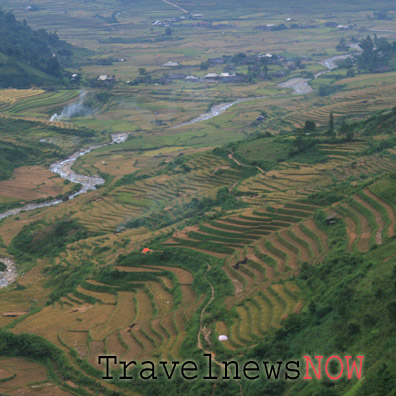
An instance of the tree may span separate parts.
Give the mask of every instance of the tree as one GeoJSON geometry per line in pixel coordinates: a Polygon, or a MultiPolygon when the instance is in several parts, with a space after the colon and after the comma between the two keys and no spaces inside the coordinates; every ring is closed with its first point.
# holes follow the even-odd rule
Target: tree
{"type": "Polygon", "coordinates": [[[263,68],[262,69],[265,75],[268,75],[269,68],[267,64],[264,64],[263,68]]]}
{"type": "Polygon", "coordinates": [[[308,133],[315,132],[316,130],[316,126],[315,122],[308,120],[305,123],[304,128],[304,132],[308,133]]]}
{"type": "Polygon", "coordinates": [[[355,75],[355,71],[352,69],[348,69],[346,75],[346,77],[351,78],[349,77],[354,77],[355,75]]]}
{"type": "Polygon", "coordinates": [[[374,47],[374,44],[370,36],[369,35],[365,38],[367,39],[362,39],[359,44],[359,45],[363,51],[367,51],[368,52],[373,51],[374,47]]]}
{"type": "Polygon", "coordinates": [[[208,61],[205,61],[201,62],[200,66],[200,70],[208,70],[209,66],[209,62],[208,61]]]}
{"type": "Polygon", "coordinates": [[[241,53],[236,54],[231,58],[231,62],[235,64],[242,64],[242,62],[246,60],[247,56],[245,53],[239,52],[241,53]]]}
{"type": "Polygon", "coordinates": [[[305,133],[304,129],[300,128],[298,128],[297,131],[297,136],[295,140],[295,141],[297,148],[298,152],[299,152],[303,151],[304,145],[304,137],[305,133]]]}
{"type": "Polygon", "coordinates": [[[167,27],[165,30],[165,35],[170,36],[172,35],[173,31],[170,27],[167,27]]]}
{"type": "Polygon", "coordinates": [[[339,42],[339,43],[336,47],[337,50],[340,51],[347,51],[349,48],[344,37],[342,37],[339,42]]]}
{"type": "Polygon", "coordinates": [[[354,131],[352,126],[348,124],[344,121],[342,121],[339,128],[339,133],[342,137],[343,136],[349,141],[353,140],[354,136],[354,131]]]}
{"type": "Polygon", "coordinates": [[[143,76],[146,75],[147,71],[145,68],[140,68],[138,69],[139,75],[143,76]]]}
{"type": "Polygon", "coordinates": [[[379,20],[384,20],[388,19],[388,12],[386,11],[375,11],[373,14],[375,18],[377,18],[379,20]]]}
{"type": "Polygon", "coordinates": [[[326,133],[327,136],[334,139],[335,137],[334,121],[334,117],[332,111],[330,114],[329,120],[329,124],[328,129],[326,133]]]}

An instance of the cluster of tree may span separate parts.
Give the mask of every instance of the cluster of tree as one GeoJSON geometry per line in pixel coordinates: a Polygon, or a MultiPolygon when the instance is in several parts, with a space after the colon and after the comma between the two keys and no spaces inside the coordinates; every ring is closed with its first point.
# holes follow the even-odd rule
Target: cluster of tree
{"type": "Polygon", "coordinates": [[[214,208],[219,207],[225,211],[241,208],[247,205],[241,201],[237,200],[236,196],[229,191],[228,188],[221,188],[217,193],[216,199],[206,197],[199,199],[195,197],[189,201],[174,207],[170,210],[161,213],[154,216],[149,215],[128,221],[125,225],[128,228],[132,228],[145,227],[151,230],[157,230],[171,225],[186,219],[190,219],[195,224],[197,218],[210,220],[218,215],[213,214],[206,216],[207,212],[213,211],[214,208]]]}
{"type": "Polygon", "coordinates": [[[76,219],[64,218],[58,220],[53,223],[46,223],[42,221],[33,222],[23,227],[22,229],[14,239],[9,247],[9,252],[18,258],[27,260],[36,257],[53,257],[60,252],[64,250],[67,244],[76,241],[83,239],[93,235],[83,226],[78,223],[76,219]]]}
{"type": "MultiPolygon", "coordinates": [[[[0,118],[0,134],[2,137],[0,140],[0,180],[5,180],[11,178],[14,169],[22,166],[35,165],[42,165],[47,166],[52,162],[66,155],[59,147],[51,144],[44,144],[19,138],[30,133],[39,128],[42,130],[43,126],[41,123],[14,119],[0,118]],[[9,131],[13,131],[14,138],[18,135],[18,141],[9,141],[9,131]]],[[[50,132],[83,137],[95,137],[94,132],[87,130],[80,130],[64,129],[48,126],[45,131],[50,132]]]]}
{"type": "Polygon", "coordinates": [[[379,20],[386,20],[391,19],[387,11],[375,11],[373,14],[374,18],[378,19],[379,20]]]}
{"type": "MultiPolygon", "coordinates": [[[[340,138],[346,141],[352,141],[356,135],[364,135],[368,136],[378,134],[388,133],[393,136],[396,126],[396,106],[390,110],[381,111],[363,121],[349,123],[342,119],[336,128],[333,113],[330,113],[328,127],[321,134],[333,140],[340,138]]],[[[296,145],[294,149],[298,152],[303,152],[313,145],[316,137],[320,134],[314,121],[307,120],[303,128],[297,129],[296,145]]],[[[369,147],[365,153],[367,155],[382,151],[387,148],[394,147],[396,143],[396,139],[392,136],[388,139],[382,139],[378,141],[369,142],[369,147]]]]}
{"type": "Polygon", "coordinates": [[[114,11],[110,17],[106,16],[103,16],[99,14],[95,15],[95,18],[100,19],[107,23],[112,24],[114,24],[119,23],[118,18],[119,12],[118,11],[114,11]]]}
{"type": "Polygon", "coordinates": [[[392,136],[388,139],[382,139],[378,141],[369,142],[369,147],[367,150],[366,154],[372,154],[375,152],[379,152],[387,148],[393,147],[396,143],[396,139],[393,135],[396,127],[396,107],[394,107],[390,110],[386,110],[378,112],[373,115],[366,120],[355,122],[351,122],[349,123],[343,120],[339,123],[337,128],[334,127],[334,118],[333,113],[330,113],[329,123],[325,135],[332,139],[339,137],[347,141],[350,141],[354,139],[356,135],[372,136],[378,134],[382,134],[387,133],[392,136]]]}
{"type": "MultiPolygon", "coordinates": [[[[349,124],[344,120],[341,121],[337,128],[335,126],[333,113],[330,113],[328,126],[326,130],[320,134],[326,136],[331,139],[336,139],[337,136],[348,141],[353,140],[356,130],[356,124],[349,124]]],[[[309,144],[312,145],[315,141],[315,137],[319,135],[319,132],[317,128],[316,123],[308,119],[305,123],[303,128],[297,128],[296,149],[297,151],[302,152],[307,149],[309,144]]]]}
{"type": "Polygon", "coordinates": [[[72,46],[64,41],[60,40],[56,33],[49,33],[43,29],[33,30],[28,26],[25,20],[23,22],[17,21],[12,13],[0,11],[0,56],[0,87],[11,87],[22,88],[31,86],[33,84],[40,85],[50,82],[61,82],[62,78],[65,74],[62,64],[62,60],[70,60],[72,53],[72,46]],[[43,77],[42,73],[46,74],[47,78],[43,77]]]}
{"type": "Polygon", "coordinates": [[[35,162],[35,158],[41,154],[40,150],[36,148],[17,145],[14,143],[0,140],[0,180],[4,180],[9,179],[12,175],[14,169],[18,167],[23,165],[27,165],[31,164],[35,162]]]}
{"type": "Polygon", "coordinates": [[[378,38],[375,34],[373,40],[370,35],[360,41],[360,46],[363,52],[358,56],[357,61],[358,69],[363,72],[384,72],[396,70],[396,42],[391,43],[384,37],[378,38]]]}
{"type": "Polygon", "coordinates": [[[341,90],[346,86],[343,84],[335,85],[327,84],[325,85],[321,85],[319,88],[319,95],[322,96],[322,97],[331,95],[341,90]]]}

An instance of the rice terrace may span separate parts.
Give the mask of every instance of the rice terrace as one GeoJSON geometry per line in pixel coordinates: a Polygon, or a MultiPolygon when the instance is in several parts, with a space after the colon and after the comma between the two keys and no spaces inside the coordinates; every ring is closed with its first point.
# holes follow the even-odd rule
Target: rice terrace
{"type": "Polygon", "coordinates": [[[110,0],[102,1],[2,0],[0,7],[0,396],[138,396],[142,395],[229,396],[395,396],[396,377],[396,6],[393,0],[338,0],[263,0],[195,2],[188,0],[110,0]]]}

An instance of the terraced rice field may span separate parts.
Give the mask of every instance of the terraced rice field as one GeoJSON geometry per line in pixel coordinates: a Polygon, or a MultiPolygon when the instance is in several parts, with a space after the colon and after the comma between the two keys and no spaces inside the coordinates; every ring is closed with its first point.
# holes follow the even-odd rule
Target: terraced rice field
{"type": "Polygon", "coordinates": [[[10,180],[0,181],[0,202],[11,198],[20,201],[29,201],[41,198],[45,198],[50,196],[54,197],[65,193],[70,190],[71,185],[67,186],[64,184],[64,180],[46,169],[38,166],[32,166],[28,167],[21,167],[16,169],[11,179],[10,180]],[[29,178],[25,178],[27,173],[29,174],[29,178]]]}
{"type": "Polygon", "coordinates": [[[186,335],[185,325],[201,304],[203,296],[199,299],[191,289],[193,278],[189,272],[181,268],[165,267],[152,268],[148,267],[121,267],[117,268],[132,279],[140,274],[152,274],[155,280],[143,282],[139,281],[132,281],[122,288],[92,280],[84,281],[74,293],[70,293],[58,302],[45,308],[38,314],[26,319],[23,326],[16,326],[14,331],[19,332],[27,326],[36,334],[44,336],[62,348],[66,347],[76,350],[79,356],[98,368],[97,354],[114,354],[124,359],[134,360],[149,357],[175,359],[179,357],[181,344],[186,335]],[[180,289],[181,299],[176,301],[173,295],[175,287],[180,289]]]}
{"type": "Polygon", "coordinates": [[[385,239],[393,236],[395,232],[395,213],[393,208],[388,204],[376,196],[367,189],[357,195],[352,196],[350,200],[334,207],[335,211],[343,217],[346,223],[347,232],[349,239],[347,250],[351,251],[355,250],[364,252],[369,250],[375,245],[381,245],[385,239]]]}
{"type": "Polygon", "coordinates": [[[0,391],[2,394],[17,395],[29,395],[52,396],[69,396],[72,394],[62,389],[50,379],[44,367],[37,363],[31,362],[26,359],[18,358],[2,358],[0,361],[1,365],[0,376],[0,391]]]}
{"type": "MultiPolygon", "coordinates": [[[[391,77],[385,74],[381,85],[374,85],[370,86],[370,80],[369,76],[365,76],[364,84],[366,86],[359,89],[354,87],[349,90],[341,91],[329,97],[319,99],[315,102],[317,107],[313,107],[312,104],[301,106],[298,111],[292,112],[287,116],[287,120],[292,122],[297,126],[303,125],[304,121],[308,119],[312,120],[322,125],[327,125],[329,118],[329,114],[332,112],[336,118],[344,116],[359,118],[370,114],[374,111],[393,106],[395,98],[395,84],[389,80],[391,77]]],[[[358,80],[346,79],[342,83],[352,84],[358,80]]]]}
{"type": "Polygon", "coordinates": [[[172,216],[171,208],[176,209],[192,199],[206,194],[210,196],[214,195],[219,187],[230,187],[240,179],[241,171],[229,167],[227,160],[210,153],[200,153],[186,164],[191,170],[187,175],[181,174],[155,176],[155,170],[152,177],[138,181],[130,186],[126,185],[113,190],[111,196],[94,198],[85,201],[78,216],[82,223],[93,230],[112,231],[121,223],[130,218],[135,218],[139,216],[149,216],[155,211],[162,210],[167,211],[172,216]]]}
{"type": "MultiPolygon", "coordinates": [[[[356,171],[356,178],[359,174],[374,175],[394,169],[396,165],[389,157],[363,156],[359,153],[366,147],[365,141],[332,145],[323,145],[319,148],[328,156],[326,163],[311,165],[305,164],[281,163],[279,169],[248,178],[238,185],[238,191],[246,194],[240,198],[257,208],[246,210],[239,210],[233,214],[177,232],[165,243],[169,246],[178,246],[203,251],[210,255],[225,258],[224,271],[234,285],[234,294],[226,298],[227,309],[235,309],[236,317],[231,323],[218,322],[212,325],[215,335],[226,334],[229,340],[222,345],[231,351],[255,345],[264,337],[269,328],[280,326],[283,319],[293,312],[299,312],[304,302],[293,279],[304,261],[313,265],[321,261],[329,250],[327,234],[315,223],[313,216],[320,206],[298,202],[298,198],[304,198],[333,184],[333,177],[346,181],[356,171]]],[[[393,208],[366,189],[326,210],[329,214],[335,212],[344,219],[349,240],[347,249],[365,252],[372,248],[375,244],[379,245],[395,232],[395,214],[393,208]]]]}
{"type": "Polygon", "coordinates": [[[2,89],[0,92],[0,111],[11,106],[12,106],[21,100],[32,97],[36,97],[36,96],[44,93],[45,91],[41,89],[2,89]]]}
{"type": "MultiPolygon", "coordinates": [[[[74,90],[63,90],[50,92],[46,92],[41,90],[17,90],[21,93],[16,94],[17,96],[16,100],[7,101],[0,109],[3,112],[8,115],[28,116],[38,116],[41,118],[47,118],[46,112],[48,112],[48,110],[61,108],[78,97],[80,91],[74,90]],[[37,95],[41,95],[38,98],[37,95]]],[[[1,97],[1,90],[0,95],[1,97]]]]}
{"type": "MultiPolygon", "coordinates": [[[[123,174],[117,170],[120,159],[114,162],[110,172],[114,178],[101,190],[94,191],[52,209],[50,216],[57,217],[68,211],[67,205],[73,205],[74,216],[91,231],[101,232],[95,236],[70,244],[50,265],[77,268],[89,263],[99,270],[116,263],[121,275],[117,281],[107,281],[91,276],[58,301],[16,324],[13,331],[20,333],[28,330],[48,339],[67,353],[72,351],[98,369],[97,355],[111,354],[128,361],[148,358],[156,360],[180,358],[182,345],[187,335],[186,325],[193,315],[202,311],[203,303],[208,296],[195,294],[193,273],[182,267],[119,264],[118,257],[145,246],[148,238],[173,231],[173,235],[162,244],[168,247],[181,247],[204,253],[212,257],[224,259],[223,271],[233,286],[233,291],[223,301],[232,319],[205,323],[206,338],[202,337],[205,350],[210,350],[218,335],[228,335],[228,340],[220,345],[232,353],[238,353],[259,343],[271,328],[281,327],[283,320],[293,313],[298,313],[304,305],[304,295],[295,282],[303,263],[318,265],[330,250],[328,236],[314,214],[320,209],[329,214],[336,212],[345,225],[348,237],[347,251],[365,252],[395,235],[396,215],[392,206],[368,189],[354,191],[349,198],[342,199],[331,206],[310,203],[309,195],[334,187],[336,183],[374,176],[394,170],[396,165],[391,156],[361,155],[368,144],[364,139],[350,143],[320,145],[320,151],[328,157],[324,163],[281,162],[270,172],[259,171],[253,176],[246,175],[246,166],[236,164],[232,159],[207,151],[194,152],[179,163],[176,155],[152,156],[138,153],[127,161],[139,177],[132,183],[121,183],[123,174]],[[229,211],[214,208],[203,221],[182,228],[178,210],[195,198],[210,197],[214,200],[220,187],[236,193],[235,198],[245,205],[229,211]],[[165,215],[176,222],[153,233],[144,226],[115,232],[125,221],[137,218],[156,220],[165,215]],[[142,171],[150,163],[151,169],[142,171]]],[[[99,152],[94,159],[78,164],[79,168],[91,172],[101,160],[99,152]]],[[[35,219],[34,214],[21,214],[20,226],[35,219]]]]}

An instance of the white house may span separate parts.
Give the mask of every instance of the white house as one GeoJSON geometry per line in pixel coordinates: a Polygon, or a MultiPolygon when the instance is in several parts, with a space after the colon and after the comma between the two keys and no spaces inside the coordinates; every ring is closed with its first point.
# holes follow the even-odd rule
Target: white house
{"type": "Polygon", "coordinates": [[[175,67],[179,66],[179,63],[178,62],[174,62],[170,61],[168,62],[164,64],[163,63],[163,67],[175,67]]]}
{"type": "Polygon", "coordinates": [[[188,76],[187,77],[186,75],[185,80],[190,81],[195,81],[199,80],[199,78],[195,76],[191,75],[188,76]]]}
{"type": "Polygon", "coordinates": [[[106,75],[99,75],[98,79],[96,80],[101,81],[114,81],[115,79],[115,77],[114,76],[106,75]]]}

